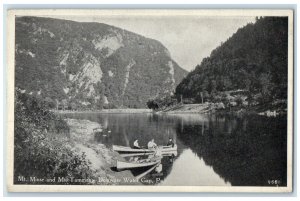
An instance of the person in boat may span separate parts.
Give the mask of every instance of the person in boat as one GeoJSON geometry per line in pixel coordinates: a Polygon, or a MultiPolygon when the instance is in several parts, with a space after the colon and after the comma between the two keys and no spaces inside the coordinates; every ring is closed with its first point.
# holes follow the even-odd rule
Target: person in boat
{"type": "Polygon", "coordinates": [[[141,147],[140,147],[137,139],[136,139],[133,144],[133,148],[136,149],[141,149],[141,147]]]}
{"type": "Polygon", "coordinates": [[[167,146],[169,146],[174,147],[175,145],[172,138],[169,138],[169,140],[167,144],[167,146]]]}
{"type": "Polygon", "coordinates": [[[157,173],[161,173],[162,171],[162,164],[160,163],[157,167],[156,165],[155,172],[157,173]]]}
{"type": "Polygon", "coordinates": [[[147,145],[148,149],[153,149],[157,148],[157,144],[153,141],[155,140],[153,139],[150,141],[149,141],[147,145]]]}
{"type": "Polygon", "coordinates": [[[156,159],[158,157],[162,157],[162,153],[161,149],[155,149],[155,153],[154,154],[150,154],[147,159],[147,162],[149,162],[156,159]]]}
{"type": "Polygon", "coordinates": [[[168,157],[169,161],[169,163],[173,163],[175,158],[175,154],[172,154],[172,155],[168,157]]]}
{"type": "Polygon", "coordinates": [[[162,155],[162,153],[161,149],[156,149],[155,154],[156,157],[161,157],[162,155]]]}
{"type": "Polygon", "coordinates": [[[139,157],[130,157],[129,161],[132,162],[137,162],[139,159],[139,157]]]}

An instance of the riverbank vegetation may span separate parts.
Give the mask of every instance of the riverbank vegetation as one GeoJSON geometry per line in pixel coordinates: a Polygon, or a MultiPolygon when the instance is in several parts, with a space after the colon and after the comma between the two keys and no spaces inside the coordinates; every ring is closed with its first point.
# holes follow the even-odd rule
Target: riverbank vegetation
{"type": "Polygon", "coordinates": [[[236,108],[250,108],[253,110],[274,110],[278,112],[285,112],[287,105],[287,89],[288,83],[287,78],[288,62],[287,58],[288,46],[288,21],[287,17],[265,17],[261,18],[257,18],[255,23],[251,23],[240,29],[231,37],[214,50],[209,57],[203,59],[201,63],[177,86],[176,91],[177,97],[182,97],[193,103],[212,102],[222,102],[224,106],[231,109],[236,108]]]}
{"type": "MultiPolygon", "coordinates": [[[[21,92],[17,88],[15,96],[15,116],[14,139],[14,184],[40,184],[42,183],[57,184],[49,179],[57,177],[91,178],[92,172],[90,168],[89,162],[86,158],[85,154],[76,154],[72,149],[71,142],[69,138],[69,127],[65,121],[48,110],[44,101],[33,96],[21,92]],[[23,180],[22,181],[22,177],[27,179],[23,180]]],[[[60,184],[69,184],[71,181],[67,181],[60,184]]],[[[80,182],[75,184],[81,184],[80,182]]]]}
{"type": "Polygon", "coordinates": [[[155,111],[161,111],[166,109],[171,108],[177,105],[178,105],[178,101],[177,101],[176,97],[172,96],[164,96],[166,97],[157,98],[148,100],[147,103],[147,107],[155,111]]]}
{"type": "Polygon", "coordinates": [[[136,182],[129,183],[123,180],[124,177],[129,179],[134,180],[133,175],[128,171],[116,172],[111,169],[116,166],[116,160],[122,160],[121,157],[103,144],[95,142],[96,134],[92,131],[96,128],[101,129],[106,132],[99,123],[87,120],[71,119],[63,119],[56,114],[50,111],[45,102],[37,97],[23,93],[16,88],[15,103],[15,119],[14,142],[14,184],[66,184],[83,185],[102,184],[106,185],[119,184],[127,185],[140,184],[136,182]]]}

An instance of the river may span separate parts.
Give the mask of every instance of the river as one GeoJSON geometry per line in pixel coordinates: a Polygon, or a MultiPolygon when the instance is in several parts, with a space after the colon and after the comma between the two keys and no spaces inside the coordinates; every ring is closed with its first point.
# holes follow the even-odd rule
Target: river
{"type": "Polygon", "coordinates": [[[286,186],[287,180],[287,120],[286,116],[278,117],[269,117],[254,115],[241,116],[223,115],[210,115],[188,114],[181,115],[159,114],[146,113],[142,114],[111,114],[81,113],[79,114],[64,114],[69,118],[86,119],[100,123],[107,131],[111,131],[111,134],[107,136],[94,136],[94,143],[102,143],[108,146],[117,145],[130,146],[135,139],[139,139],[140,145],[145,146],[149,140],[154,139],[158,145],[166,144],[169,138],[173,138],[178,147],[178,151],[176,155],[164,157],[160,166],[161,170],[158,169],[154,170],[143,179],[145,185],[175,185],[208,186],[270,186],[275,185],[286,186]]]}

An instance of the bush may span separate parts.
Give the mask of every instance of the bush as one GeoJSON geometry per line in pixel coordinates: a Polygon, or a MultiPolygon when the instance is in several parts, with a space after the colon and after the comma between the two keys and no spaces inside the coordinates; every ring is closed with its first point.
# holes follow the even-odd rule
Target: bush
{"type": "MultiPolygon", "coordinates": [[[[14,140],[14,183],[31,184],[46,184],[44,183],[58,184],[48,181],[44,181],[40,183],[38,181],[34,182],[29,180],[25,181],[18,181],[18,176],[43,178],[65,177],[84,178],[91,178],[92,172],[89,166],[89,161],[86,160],[85,155],[79,155],[74,152],[68,138],[69,134],[69,127],[65,121],[46,109],[42,107],[39,100],[29,95],[23,94],[18,90],[16,90],[15,105],[15,117],[14,140]]],[[[59,183],[62,184],[68,184],[71,182],[59,183]]]]}
{"type": "Polygon", "coordinates": [[[166,96],[162,98],[157,98],[152,100],[148,100],[147,102],[147,106],[149,109],[158,110],[162,110],[175,105],[178,103],[176,98],[170,96],[166,96]]]}
{"type": "Polygon", "coordinates": [[[243,102],[244,102],[241,96],[239,96],[236,98],[236,102],[238,106],[243,106],[243,102]]]}

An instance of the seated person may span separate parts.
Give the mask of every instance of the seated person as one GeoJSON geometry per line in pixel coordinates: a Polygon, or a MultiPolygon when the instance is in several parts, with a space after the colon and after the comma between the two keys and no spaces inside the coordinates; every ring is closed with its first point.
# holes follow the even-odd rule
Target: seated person
{"type": "Polygon", "coordinates": [[[149,141],[147,145],[148,149],[152,149],[157,148],[157,146],[155,142],[154,143],[154,139],[150,140],[152,141],[149,141]]]}
{"type": "Polygon", "coordinates": [[[169,142],[168,140],[167,146],[175,147],[173,146],[175,145],[172,138],[169,138],[169,142]]]}
{"type": "Polygon", "coordinates": [[[133,144],[133,148],[136,149],[141,149],[141,147],[140,147],[137,139],[136,139],[133,144]]]}

